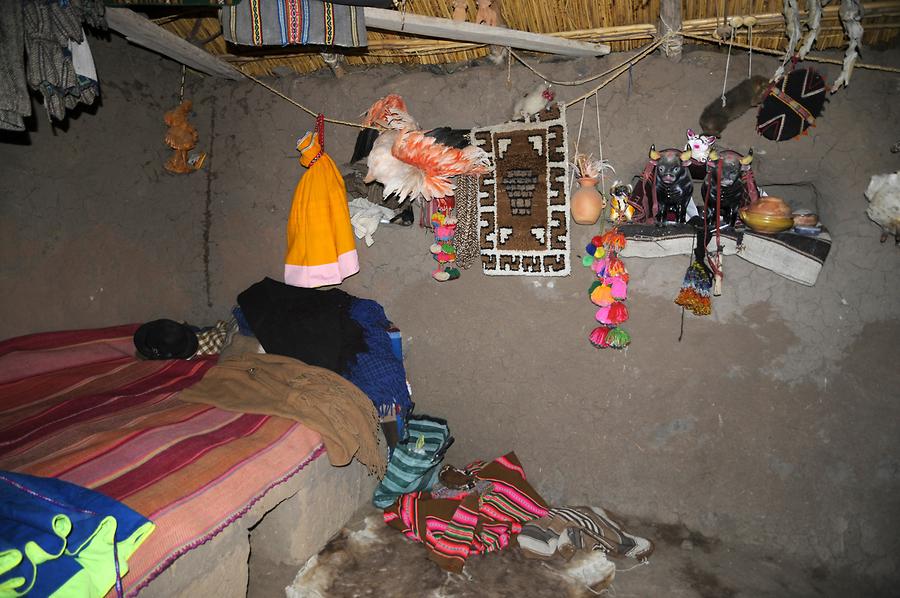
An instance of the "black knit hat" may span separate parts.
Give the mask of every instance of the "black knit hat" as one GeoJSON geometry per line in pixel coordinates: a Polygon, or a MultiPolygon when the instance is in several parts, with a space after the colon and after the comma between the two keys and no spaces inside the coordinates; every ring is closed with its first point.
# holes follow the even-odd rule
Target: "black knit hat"
{"type": "Polygon", "coordinates": [[[159,319],[141,325],[133,336],[136,349],[145,358],[154,360],[171,359],[187,359],[193,356],[198,348],[198,338],[195,332],[188,326],[168,319],[159,319]]]}

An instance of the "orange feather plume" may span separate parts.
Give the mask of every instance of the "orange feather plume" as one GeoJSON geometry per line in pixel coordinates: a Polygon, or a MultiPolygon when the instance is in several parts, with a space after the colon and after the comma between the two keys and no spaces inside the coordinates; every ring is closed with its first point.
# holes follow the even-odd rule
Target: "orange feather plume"
{"type": "Polygon", "coordinates": [[[402,97],[397,94],[389,94],[375,102],[366,113],[363,123],[367,126],[379,125],[383,127],[387,127],[392,115],[391,112],[395,110],[408,113],[407,107],[402,97]]]}
{"type": "Polygon", "coordinates": [[[421,194],[427,200],[437,197],[452,196],[454,187],[451,177],[462,174],[485,174],[491,169],[487,154],[479,148],[470,145],[462,150],[442,145],[420,131],[407,131],[396,137],[391,151],[392,155],[403,162],[416,168],[422,172],[423,176],[421,194]]]}

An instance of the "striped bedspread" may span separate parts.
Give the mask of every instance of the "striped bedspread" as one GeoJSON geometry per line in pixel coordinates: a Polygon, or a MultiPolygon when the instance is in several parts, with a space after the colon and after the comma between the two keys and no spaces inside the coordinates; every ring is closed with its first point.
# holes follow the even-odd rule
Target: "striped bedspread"
{"type": "Polygon", "coordinates": [[[190,361],[137,361],[133,356],[132,336],[137,324],[103,329],[40,334],[0,342],[0,469],[61,479],[92,489],[126,504],[155,523],[158,528],[129,561],[129,571],[124,580],[127,595],[135,595],[181,555],[207,541],[243,515],[272,488],[293,476],[324,452],[319,435],[296,422],[272,416],[244,414],[178,400],[177,392],[200,380],[216,359],[206,358],[190,361]]]}

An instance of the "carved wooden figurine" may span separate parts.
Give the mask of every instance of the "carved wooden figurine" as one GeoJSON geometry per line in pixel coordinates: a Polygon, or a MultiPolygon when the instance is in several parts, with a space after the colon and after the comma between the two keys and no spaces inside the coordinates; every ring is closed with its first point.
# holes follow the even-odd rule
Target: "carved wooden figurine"
{"type": "Polygon", "coordinates": [[[475,21],[478,24],[482,24],[490,26],[503,26],[502,18],[499,15],[499,0],[476,0],[477,6],[477,11],[475,21]]]}
{"type": "Polygon", "coordinates": [[[457,21],[465,22],[467,19],[467,8],[468,4],[467,0],[452,0],[451,4],[452,6],[452,20],[457,21]]]}

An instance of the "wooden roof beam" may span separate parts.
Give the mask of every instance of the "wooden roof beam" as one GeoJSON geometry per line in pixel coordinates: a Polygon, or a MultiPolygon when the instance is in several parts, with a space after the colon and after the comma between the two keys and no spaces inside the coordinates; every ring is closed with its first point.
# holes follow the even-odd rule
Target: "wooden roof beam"
{"type": "Polygon", "coordinates": [[[365,7],[365,16],[366,27],[376,29],[473,43],[506,46],[518,49],[568,56],[596,56],[610,54],[610,46],[565,39],[548,35],[458,21],[444,18],[431,17],[376,8],[365,7]]]}
{"type": "Polygon", "coordinates": [[[235,80],[242,79],[241,74],[231,65],[161,27],[130,9],[106,7],[106,19],[109,27],[121,34],[130,42],[163,55],[191,68],[209,75],[235,80]]]}

